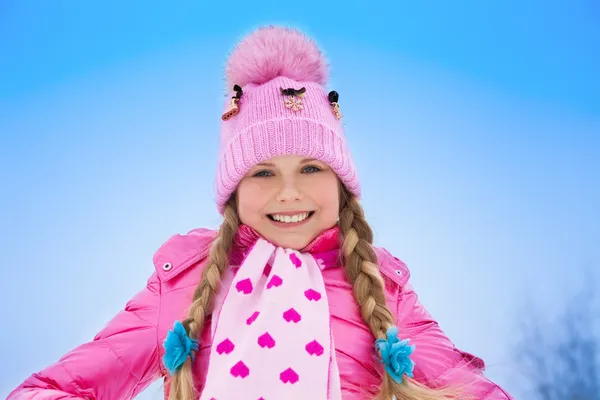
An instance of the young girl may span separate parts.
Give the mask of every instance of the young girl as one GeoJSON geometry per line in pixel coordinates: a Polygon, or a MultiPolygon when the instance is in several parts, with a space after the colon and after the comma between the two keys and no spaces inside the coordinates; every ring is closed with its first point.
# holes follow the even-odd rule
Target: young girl
{"type": "Polygon", "coordinates": [[[325,90],[328,73],[326,62],[314,42],[291,28],[265,27],[254,32],[239,44],[227,63],[227,83],[232,95],[222,115],[221,141],[216,182],[217,206],[224,220],[217,232],[200,228],[171,238],[154,254],[155,271],[146,286],[91,342],[79,346],[42,371],[32,375],[9,395],[9,399],[132,399],[159,377],[165,379],[165,399],[186,400],[386,399],[511,399],[510,395],[483,376],[484,361],[456,348],[420,303],[410,283],[407,266],[384,249],[372,246],[373,235],[359,203],[360,187],[358,176],[344,137],[337,92],[325,90]]]}

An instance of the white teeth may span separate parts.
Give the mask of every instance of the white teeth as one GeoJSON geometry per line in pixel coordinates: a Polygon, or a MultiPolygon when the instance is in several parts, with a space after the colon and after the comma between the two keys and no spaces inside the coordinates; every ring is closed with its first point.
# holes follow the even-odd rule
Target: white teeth
{"type": "Polygon", "coordinates": [[[277,221],[287,223],[298,222],[302,221],[308,217],[309,213],[301,213],[303,214],[292,215],[294,216],[286,215],[275,215],[277,214],[272,215],[272,218],[277,221]]]}

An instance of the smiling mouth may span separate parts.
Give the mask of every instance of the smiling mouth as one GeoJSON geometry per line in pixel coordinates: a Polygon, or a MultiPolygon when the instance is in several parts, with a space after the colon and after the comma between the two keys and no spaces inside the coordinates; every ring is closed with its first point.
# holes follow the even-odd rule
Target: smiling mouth
{"type": "Polygon", "coordinates": [[[303,222],[309,219],[314,213],[314,210],[309,212],[298,213],[293,215],[281,214],[269,214],[267,215],[269,219],[275,222],[286,224],[296,223],[303,222]]]}

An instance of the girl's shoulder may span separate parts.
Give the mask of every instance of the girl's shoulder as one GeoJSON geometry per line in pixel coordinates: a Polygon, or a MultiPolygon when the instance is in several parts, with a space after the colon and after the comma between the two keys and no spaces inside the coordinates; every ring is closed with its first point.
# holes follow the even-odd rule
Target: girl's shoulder
{"type": "Polygon", "coordinates": [[[185,271],[198,264],[208,255],[211,244],[218,231],[204,228],[196,228],[184,234],[175,234],[170,237],[158,248],[153,257],[153,262],[155,269],[157,279],[164,284],[179,276],[185,271]]]}
{"type": "Polygon", "coordinates": [[[387,280],[389,284],[401,287],[405,286],[408,282],[410,278],[410,271],[404,262],[392,254],[386,249],[382,247],[373,247],[377,256],[377,260],[380,267],[380,271],[387,280]]]}

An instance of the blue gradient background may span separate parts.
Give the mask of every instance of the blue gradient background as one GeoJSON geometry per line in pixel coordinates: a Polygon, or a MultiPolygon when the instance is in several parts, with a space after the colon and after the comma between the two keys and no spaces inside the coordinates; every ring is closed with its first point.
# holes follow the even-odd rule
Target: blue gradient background
{"type": "MultiPolygon", "coordinates": [[[[152,254],[169,236],[201,226],[216,227],[219,221],[212,198],[220,112],[224,96],[223,69],[227,54],[242,36],[261,24],[280,23],[297,26],[316,38],[332,64],[331,88],[339,91],[348,137],[362,179],[367,217],[376,232],[376,240],[408,264],[421,299],[457,346],[485,358],[489,376],[520,398],[530,398],[513,350],[527,303],[535,303],[551,318],[562,306],[567,295],[577,291],[586,270],[598,269],[600,258],[600,5],[594,0],[538,1],[380,2],[376,8],[348,3],[300,1],[202,5],[198,2],[145,2],[13,1],[0,1],[0,99],[1,253],[2,257],[0,354],[7,360],[0,368],[0,396],[5,396],[25,377],[51,363],[74,346],[89,340],[142,287],[153,270],[152,254]]],[[[160,381],[139,396],[143,399],[161,399],[160,381]]]]}

